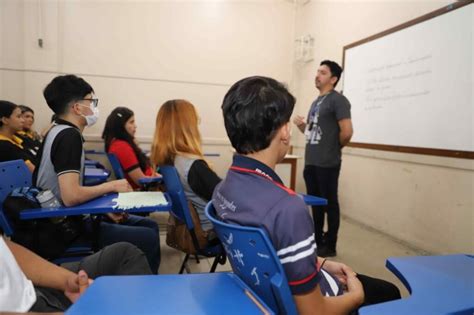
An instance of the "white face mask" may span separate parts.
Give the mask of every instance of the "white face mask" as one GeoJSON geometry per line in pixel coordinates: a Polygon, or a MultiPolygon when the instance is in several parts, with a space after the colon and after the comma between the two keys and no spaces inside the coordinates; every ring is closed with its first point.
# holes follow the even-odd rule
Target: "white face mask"
{"type": "Polygon", "coordinates": [[[92,126],[98,121],[99,115],[99,109],[96,107],[94,108],[93,109],[91,105],[91,109],[93,113],[94,114],[87,116],[83,115],[83,116],[86,120],[86,123],[88,127],[92,126]]]}

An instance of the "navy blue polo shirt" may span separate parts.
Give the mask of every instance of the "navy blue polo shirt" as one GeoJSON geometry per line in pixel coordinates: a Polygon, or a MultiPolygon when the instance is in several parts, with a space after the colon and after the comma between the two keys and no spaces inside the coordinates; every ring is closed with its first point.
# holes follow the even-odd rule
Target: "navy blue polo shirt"
{"type": "Polygon", "coordinates": [[[324,270],[319,270],[317,263],[317,247],[315,243],[313,221],[310,216],[307,207],[302,198],[293,191],[285,186],[276,173],[266,165],[254,159],[240,155],[234,155],[233,163],[224,180],[215,188],[212,200],[218,216],[225,222],[257,227],[265,229],[274,247],[284,269],[292,294],[303,294],[311,291],[319,284],[323,295],[341,295],[342,291],[337,281],[324,270]]]}

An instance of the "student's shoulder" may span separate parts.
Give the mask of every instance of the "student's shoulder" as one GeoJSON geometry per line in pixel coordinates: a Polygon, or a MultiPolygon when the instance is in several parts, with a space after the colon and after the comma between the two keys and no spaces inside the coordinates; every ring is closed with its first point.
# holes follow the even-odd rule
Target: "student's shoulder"
{"type": "Polygon", "coordinates": [[[66,127],[58,132],[56,136],[52,140],[52,152],[57,152],[57,150],[61,150],[65,149],[68,151],[78,149],[82,150],[83,144],[83,139],[81,134],[79,130],[75,128],[71,127],[66,127]]]}
{"type": "Polygon", "coordinates": [[[0,148],[3,149],[9,149],[14,147],[18,148],[14,144],[9,141],[2,139],[0,139],[0,148]]]}
{"type": "Polygon", "coordinates": [[[344,95],[337,91],[333,91],[330,95],[331,98],[334,102],[339,103],[349,103],[349,100],[344,95]]]}
{"type": "Polygon", "coordinates": [[[64,125],[58,125],[57,127],[63,129],[58,132],[56,137],[54,138],[57,139],[67,139],[65,140],[77,139],[82,140],[82,135],[80,131],[76,128],[64,125]]]}
{"type": "Polygon", "coordinates": [[[300,195],[286,192],[279,194],[279,197],[273,206],[272,211],[280,212],[280,215],[301,217],[304,214],[308,214],[307,206],[304,201],[300,195]]]}
{"type": "Polygon", "coordinates": [[[119,139],[113,139],[111,142],[109,151],[118,151],[116,150],[131,148],[131,146],[127,141],[119,139]]]}

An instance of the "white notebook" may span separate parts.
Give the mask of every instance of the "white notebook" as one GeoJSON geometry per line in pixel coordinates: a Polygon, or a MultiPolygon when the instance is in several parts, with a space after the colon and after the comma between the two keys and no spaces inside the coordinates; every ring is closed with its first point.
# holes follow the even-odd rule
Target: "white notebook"
{"type": "Polygon", "coordinates": [[[124,193],[119,193],[117,198],[112,200],[116,202],[115,209],[126,210],[139,208],[146,207],[150,207],[162,205],[167,205],[168,203],[163,193],[161,192],[128,192],[124,193]]]}

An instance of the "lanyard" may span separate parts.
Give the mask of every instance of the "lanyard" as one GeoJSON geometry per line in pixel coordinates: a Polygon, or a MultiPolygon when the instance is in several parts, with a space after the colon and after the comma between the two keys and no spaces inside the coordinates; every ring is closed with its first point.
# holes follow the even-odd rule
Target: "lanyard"
{"type": "Polygon", "coordinates": [[[324,101],[325,99],[329,94],[327,94],[323,96],[319,101],[317,100],[315,105],[312,109],[310,115],[310,121],[312,121],[314,117],[314,116],[319,114],[320,107],[324,101]]]}
{"type": "Polygon", "coordinates": [[[297,195],[294,191],[287,187],[281,184],[274,180],[268,175],[258,169],[249,169],[235,166],[231,166],[230,169],[234,171],[245,173],[248,173],[255,174],[264,178],[265,178],[270,181],[277,186],[284,190],[291,195],[297,195]]]}

